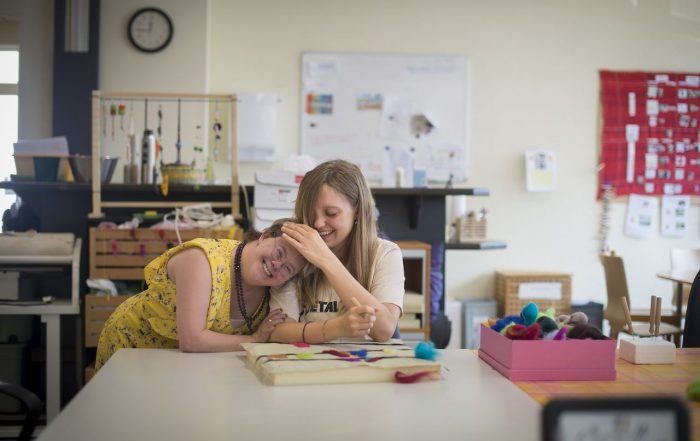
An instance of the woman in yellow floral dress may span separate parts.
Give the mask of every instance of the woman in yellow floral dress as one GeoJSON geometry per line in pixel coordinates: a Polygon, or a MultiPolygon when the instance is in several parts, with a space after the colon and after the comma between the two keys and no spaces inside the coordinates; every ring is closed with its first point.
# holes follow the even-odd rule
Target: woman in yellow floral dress
{"type": "Polygon", "coordinates": [[[263,232],[250,234],[248,242],[220,239],[196,239],[169,250],[148,264],[144,271],[148,289],[122,303],[108,319],[100,336],[97,352],[96,371],[120,348],[178,348],[185,352],[219,352],[241,350],[241,343],[267,341],[275,326],[285,320],[286,316],[281,309],[269,310],[269,287],[282,285],[295,276],[306,262],[298,252],[281,238],[282,219],[263,232]]]}

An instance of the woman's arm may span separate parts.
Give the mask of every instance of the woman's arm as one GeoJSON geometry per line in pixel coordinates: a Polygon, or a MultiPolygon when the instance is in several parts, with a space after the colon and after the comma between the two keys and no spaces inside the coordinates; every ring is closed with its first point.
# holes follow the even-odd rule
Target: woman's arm
{"type": "Polygon", "coordinates": [[[168,264],[168,275],[176,284],[177,307],[176,312],[179,346],[183,352],[220,352],[241,350],[241,343],[266,341],[276,325],[284,321],[284,315],[281,310],[271,311],[253,335],[228,335],[215,332],[206,329],[206,321],[211,295],[211,269],[205,254],[201,249],[192,248],[181,252],[171,258],[168,264]]]}
{"type": "MultiPolygon", "coordinates": [[[[363,305],[369,306],[375,311],[376,321],[369,334],[375,341],[384,341],[390,338],[394,333],[401,313],[400,308],[395,305],[382,303],[356,280],[342,263],[328,247],[315,229],[303,224],[286,223],[283,227],[283,238],[294,247],[311,263],[322,271],[341,300],[348,309],[353,306],[352,300],[353,296],[363,305]]],[[[403,286],[400,286],[401,292],[403,292],[403,286]]]]}
{"type": "Polygon", "coordinates": [[[324,321],[300,323],[290,319],[276,326],[270,337],[270,341],[285,343],[302,342],[316,344],[331,341],[343,337],[362,337],[371,333],[376,318],[371,307],[365,306],[358,306],[349,309],[345,314],[324,321]]]}

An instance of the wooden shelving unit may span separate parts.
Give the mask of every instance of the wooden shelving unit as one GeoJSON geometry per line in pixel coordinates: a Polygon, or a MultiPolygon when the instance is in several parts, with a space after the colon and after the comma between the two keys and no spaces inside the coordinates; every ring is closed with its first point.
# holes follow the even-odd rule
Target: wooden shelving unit
{"type": "Polygon", "coordinates": [[[430,280],[431,246],[427,243],[416,241],[398,241],[397,244],[401,249],[404,261],[405,285],[406,292],[416,292],[423,296],[422,310],[420,312],[420,327],[414,328],[400,328],[402,335],[419,333],[423,334],[425,340],[430,340],[430,325],[431,303],[430,280]]]}
{"type": "MultiPolygon", "coordinates": [[[[92,99],[92,210],[88,217],[95,218],[105,217],[102,208],[172,208],[195,203],[190,201],[174,201],[163,198],[158,201],[144,201],[137,199],[131,200],[105,201],[102,196],[101,174],[102,130],[101,124],[102,106],[104,102],[117,100],[126,101],[147,101],[155,103],[166,101],[175,101],[180,100],[184,103],[193,101],[206,102],[224,102],[230,106],[229,113],[229,121],[230,127],[227,147],[230,151],[231,169],[230,202],[214,204],[215,207],[230,207],[232,215],[237,219],[241,219],[239,203],[239,180],[237,114],[237,95],[156,93],[126,92],[115,92],[93,91],[92,99]]],[[[144,184],[140,187],[155,188],[155,184],[144,184]]]]}

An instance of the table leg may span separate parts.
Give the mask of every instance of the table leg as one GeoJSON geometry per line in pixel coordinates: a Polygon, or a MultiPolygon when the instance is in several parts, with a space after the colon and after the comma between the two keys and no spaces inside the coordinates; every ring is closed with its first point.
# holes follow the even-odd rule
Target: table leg
{"type": "Polygon", "coordinates": [[[61,397],[60,392],[61,379],[60,370],[60,315],[56,314],[43,314],[42,320],[46,325],[46,415],[47,423],[53,420],[60,410],[60,401],[61,397]]]}
{"type": "MultiPolygon", "coordinates": [[[[683,284],[677,281],[676,286],[677,286],[676,305],[677,310],[676,312],[677,326],[682,329],[682,318],[683,318],[682,314],[683,308],[683,284]]],[[[681,335],[674,336],[674,340],[676,347],[681,348],[681,335]]]]}

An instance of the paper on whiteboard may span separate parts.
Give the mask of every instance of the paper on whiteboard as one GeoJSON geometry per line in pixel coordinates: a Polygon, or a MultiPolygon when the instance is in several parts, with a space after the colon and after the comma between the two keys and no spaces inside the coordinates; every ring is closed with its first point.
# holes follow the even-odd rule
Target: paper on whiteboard
{"type": "Polygon", "coordinates": [[[674,237],[684,237],[688,228],[689,219],[690,196],[662,196],[661,234],[665,236],[674,237]]]}
{"type": "Polygon", "coordinates": [[[382,186],[391,188],[394,187],[413,187],[413,182],[414,162],[415,152],[411,149],[393,146],[386,146],[384,152],[382,166],[382,186]],[[400,169],[402,173],[396,173],[400,169]],[[398,181],[400,177],[401,182],[398,181]]]}
{"type": "MultiPolygon", "coordinates": [[[[452,177],[453,181],[463,181],[466,177],[466,169],[463,167],[466,162],[464,146],[448,144],[442,145],[429,145],[425,147],[429,152],[429,162],[426,167],[428,171],[428,179],[433,182],[446,182],[452,177]]],[[[424,164],[417,162],[416,167],[423,168],[424,164]]],[[[419,144],[419,149],[422,148],[419,144]]]]}
{"type": "Polygon", "coordinates": [[[630,194],[628,204],[624,232],[626,235],[637,238],[646,238],[650,237],[653,231],[654,224],[654,220],[657,215],[658,205],[658,201],[657,197],[639,195],[635,194],[630,194]]]}
{"type": "Polygon", "coordinates": [[[238,94],[238,131],[239,153],[240,160],[244,162],[261,161],[266,161],[270,162],[275,160],[277,117],[277,107],[278,97],[276,93],[244,92],[238,94]]]}
{"type": "Polygon", "coordinates": [[[381,118],[379,126],[379,136],[386,139],[394,140],[409,141],[413,140],[411,133],[411,128],[412,104],[408,99],[397,97],[385,97],[382,109],[381,118]]]}
{"type": "Polygon", "coordinates": [[[562,296],[562,283],[558,282],[527,282],[518,284],[518,299],[533,299],[556,300],[561,300],[562,296]]]}

